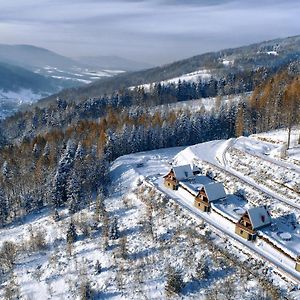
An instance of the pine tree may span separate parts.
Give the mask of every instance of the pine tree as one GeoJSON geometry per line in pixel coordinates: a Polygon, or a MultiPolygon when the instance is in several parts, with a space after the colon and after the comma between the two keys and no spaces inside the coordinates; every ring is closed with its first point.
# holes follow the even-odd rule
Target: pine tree
{"type": "Polygon", "coordinates": [[[69,178],[67,188],[67,200],[69,208],[69,211],[72,215],[80,209],[81,195],[81,190],[80,185],[77,179],[76,174],[72,174],[74,175],[70,177],[72,178],[69,178]]]}
{"type": "Polygon", "coordinates": [[[0,226],[4,225],[8,217],[9,213],[8,200],[4,192],[0,186],[0,226]]]}
{"type": "Polygon", "coordinates": [[[75,153],[74,144],[70,141],[68,141],[68,143],[64,152],[59,162],[53,184],[53,190],[52,194],[53,204],[57,207],[61,206],[65,203],[67,202],[67,182],[68,178],[73,166],[75,153]]]}
{"type": "Polygon", "coordinates": [[[59,213],[57,209],[55,209],[53,215],[53,220],[56,222],[58,222],[60,219],[59,213]]]}
{"type": "Polygon", "coordinates": [[[77,147],[75,155],[75,159],[78,160],[82,159],[84,157],[85,153],[84,147],[83,146],[81,142],[80,142],[77,147]]]}
{"type": "Polygon", "coordinates": [[[69,228],[67,232],[67,243],[70,244],[71,244],[77,241],[77,235],[76,228],[73,222],[71,222],[69,226],[69,228]]]}
{"type": "Polygon", "coordinates": [[[118,223],[117,218],[114,218],[111,224],[110,230],[110,234],[109,237],[111,240],[115,240],[119,238],[120,234],[119,233],[118,223]]]}
{"type": "Polygon", "coordinates": [[[94,219],[96,222],[100,222],[101,218],[103,221],[103,216],[106,215],[105,207],[104,202],[104,197],[102,191],[100,190],[96,199],[94,215],[94,219]]]}
{"type": "Polygon", "coordinates": [[[96,274],[100,274],[102,271],[102,266],[100,262],[99,261],[98,259],[95,266],[95,272],[96,274]]]}
{"type": "Polygon", "coordinates": [[[5,180],[7,181],[11,179],[11,171],[9,166],[7,162],[8,161],[4,161],[2,168],[2,174],[5,180]]]}

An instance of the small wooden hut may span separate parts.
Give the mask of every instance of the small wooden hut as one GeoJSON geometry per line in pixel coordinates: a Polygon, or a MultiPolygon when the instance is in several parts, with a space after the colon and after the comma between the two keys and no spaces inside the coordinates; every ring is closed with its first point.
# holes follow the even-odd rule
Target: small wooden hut
{"type": "Polygon", "coordinates": [[[224,187],[222,183],[213,182],[206,185],[203,185],[200,189],[194,201],[194,206],[205,212],[209,212],[211,208],[211,202],[226,198],[226,193],[224,189],[224,187]]]}
{"type": "Polygon", "coordinates": [[[182,181],[187,180],[193,177],[193,172],[190,165],[183,165],[181,166],[177,166],[172,168],[169,172],[169,173],[164,176],[164,182],[165,186],[173,190],[177,190],[179,185],[179,181],[182,181]]]}
{"type": "Polygon", "coordinates": [[[256,239],[257,231],[258,230],[271,224],[271,217],[266,207],[265,206],[261,206],[259,207],[255,207],[247,210],[236,224],[235,231],[235,233],[248,240],[254,240],[256,239]]]}

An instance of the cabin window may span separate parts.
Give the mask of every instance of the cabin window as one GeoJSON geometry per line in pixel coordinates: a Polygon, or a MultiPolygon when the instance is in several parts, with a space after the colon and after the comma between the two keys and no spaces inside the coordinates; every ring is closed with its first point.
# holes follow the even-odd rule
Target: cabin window
{"type": "Polygon", "coordinates": [[[265,216],[263,214],[261,217],[262,222],[264,223],[265,221],[265,216]]]}
{"type": "Polygon", "coordinates": [[[243,230],[240,230],[240,234],[243,234],[243,230]]]}

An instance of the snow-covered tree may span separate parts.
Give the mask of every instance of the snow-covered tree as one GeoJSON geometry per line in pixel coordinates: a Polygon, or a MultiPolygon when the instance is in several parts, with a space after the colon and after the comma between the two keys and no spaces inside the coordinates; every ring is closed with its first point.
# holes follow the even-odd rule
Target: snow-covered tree
{"type": "Polygon", "coordinates": [[[8,217],[9,213],[8,200],[4,192],[0,186],[0,226],[4,225],[8,217]]]}
{"type": "Polygon", "coordinates": [[[100,274],[102,271],[102,266],[100,262],[99,261],[98,259],[95,266],[95,272],[96,274],[100,274]]]}
{"type": "Polygon", "coordinates": [[[73,166],[74,161],[75,149],[74,144],[70,141],[68,141],[68,143],[64,152],[59,162],[56,173],[54,178],[53,185],[52,195],[53,203],[57,208],[67,202],[68,198],[67,191],[67,182],[68,178],[73,166]]]}
{"type": "Polygon", "coordinates": [[[81,194],[81,188],[75,173],[69,179],[67,183],[67,200],[69,208],[69,212],[72,214],[76,212],[80,209],[81,194]]]}
{"type": "Polygon", "coordinates": [[[117,218],[114,218],[111,224],[110,229],[110,233],[109,237],[111,240],[115,240],[119,238],[120,235],[119,230],[117,218]]]}
{"type": "Polygon", "coordinates": [[[73,222],[71,222],[68,229],[67,234],[67,243],[70,244],[71,244],[77,241],[77,235],[76,228],[73,222]]]}

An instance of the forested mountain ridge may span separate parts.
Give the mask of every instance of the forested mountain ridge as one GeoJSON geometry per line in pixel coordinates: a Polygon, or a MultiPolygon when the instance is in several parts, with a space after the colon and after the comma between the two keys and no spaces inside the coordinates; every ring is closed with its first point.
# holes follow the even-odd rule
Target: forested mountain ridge
{"type": "MultiPolygon", "coordinates": [[[[111,212],[106,210],[104,199],[111,199],[119,213],[128,215],[119,202],[128,208],[129,199],[124,198],[120,192],[128,189],[127,179],[112,177],[110,165],[115,162],[116,174],[136,172],[137,177],[141,178],[141,174],[136,170],[141,164],[140,159],[135,160],[132,170],[118,164],[117,158],[126,154],[163,148],[185,146],[218,139],[226,139],[281,127],[290,127],[299,123],[300,95],[300,63],[295,54],[284,62],[274,54],[266,54],[273,58],[275,67],[258,67],[252,70],[236,69],[236,73],[230,73],[231,67],[224,64],[224,70],[229,69],[223,78],[212,78],[196,82],[156,83],[148,91],[142,87],[118,90],[109,95],[105,95],[92,98],[88,97],[83,101],[68,101],[63,98],[58,98],[41,107],[37,106],[19,113],[0,122],[0,208],[0,226],[5,233],[15,229],[15,224],[26,224],[32,242],[28,243],[5,241],[0,249],[1,257],[0,271],[2,280],[8,282],[6,287],[15,286],[10,276],[16,266],[21,266],[16,259],[23,256],[28,260],[24,253],[30,249],[29,254],[46,251],[41,257],[50,256],[48,251],[51,244],[51,260],[55,268],[41,262],[42,268],[56,270],[45,278],[59,278],[60,270],[69,271],[67,267],[73,252],[73,244],[79,238],[83,243],[81,252],[91,256],[90,248],[99,236],[103,239],[104,251],[110,253],[114,249],[108,246],[118,233],[117,227],[118,221],[111,212]],[[58,255],[56,249],[66,249],[66,266],[54,261],[58,255]],[[48,224],[65,222],[60,236],[53,232],[48,224]],[[82,214],[85,210],[92,211],[95,218],[93,222],[85,221],[82,214]],[[55,236],[55,240],[49,244],[44,237],[43,228],[55,236]],[[113,188],[123,198],[121,202],[112,195],[113,188]],[[35,218],[40,220],[40,227],[31,227],[35,218]],[[47,221],[40,217],[40,212],[47,216],[47,221]],[[3,255],[12,251],[12,256],[3,255]],[[81,235],[77,238],[77,229],[81,235]],[[102,225],[97,225],[101,219],[102,225]]],[[[153,215],[153,206],[145,203],[149,215],[140,214],[134,218],[144,220],[130,231],[136,239],[137,233],[136,228],[148,228],[153,215]]],[[[128,229],[123,228],[119,247],[127,256],[126,243],[128,229]]],[[[26,274],[34,277],[35,282],[39,282],[44,271],[32,264],[36,270],[36,275],[26,274]]],[[[182,254],[182,248],[177,248],[178,243],[182,244],[182,240],[176,240],[176,246],[172,247],[182,254]]],[[[178,218],[178,211],[169,206],[170,211],[178,218]]],[[[91,288],[88,281],[83,284],[85,291],[91,288]]],[[[97,263],[97,277],[101,272],[101,264],[97,263]]],[[[103,252],[99,252],[98,247],[93,248],[101,258],[103,252]]],[[[149,193],[154,205],[159,202],[149,193]]],[[[164,243],[169,241],[164,233],[162,237],[164,243]]],[[[165,258],[165,252],[158,252],[158,256],[165,258]]],[[[156,217],[160,223],[163,218],[158,213],[156,217]]],[[[143,199],[145,195],[142,191],[137,197],[143,199]]],[[[173,221],[167,224],[167,234],[173,221]]],[[[155,154],[151,154],[153,161],[157,159],[155,154]]],[[[266,290],[274,292],[268,284],[266,290]]],[[[183,243],[190,249],[192,244],[183,243]]],[[[194,257],[187,250],[188,257],[194,257]]],[[[153,263],[149,260],[149,264],[153,269],[153,263]]],[[[115,266],[121,265],[115,260],[115,266]]],[[[116,268],[116,274],[122,273],[116,268]]],[[[183,226],[179,231],[181,237],[183,226]]],[[[191,224],[189,220],[183,224],[191,224]]],[[[136,270],[142,269],[140,264],[136,270]]],[[[164,164],[171,160],[165,159],[164,164]]],[[[49,294],[53,293],[49,287],[49,294]]],[[[19,240],[20,236],[14,233],[19,240]]]]}
{"type": "Polygon", "coordinates": [[[127,107],[110,99],[86,103],[86,106],[69,106],[66,102],[58,101],[50,116],[44,110],[44,120],[38,118],[38,111],[27,123],[23,121],[10,128],[11,132],[25,129],[32,135],[0,149],[0,164],[1,168],[0,179],[3,194],[0,214],[4,223],[26,214],[40,207],[70,205],[74,211],[81,208],[99,188],[106,190],[109,179],[107,175],[109,163],[118,157],[125,154],[167,147],[184,146],[215,139],[223,139],[292,125],[299,124],[299,93],[300,89],[299,78],[299,64],[294,64],[258,85],[251,97],[245,95],[236,100],[226,102],[218,98],[214,100],[214,108],[209,111],[200,102],[198,108],[173,109],[172,106],[158,109],[140,106],[127,107]],[[75,107],[82,110],[75,114],[75,107]],[[42,123],[43,131],[39,130],[42,123]]]}
{"type": "MultiPolygon", "coordinates": [[[[56,206],[69,205],[78,209],[100,188],[105,190],[109,181],[107,174],[109,163],[120,155],[165,147],[185,146],[214,139],[223,139],[295,124],[299,122],[298,118],[289,116],[299,116],[298,94],[299,90],[299,61],[294,60],[281,67],[275,74],[266,72],[266,68],[260,68],[242,73],[239,77],[228,75],[228,80],[221,85],[212,80],[195,83],[182,82],[167,85],[155,84],[153,88],[146,92],[143,88],[125,89],[106,96],[87,99],[81,102],[58,99],[53,103],[43,108],[37,107],[9,118],[0,123],[0,142],[4,145],[0,149],[0,157],[1,207],[2,224],[5,224],[34,210],[46,206],[56,206]],[[176,110],[173,106],[156,109],[157,105],[180,102],[192,99],[214,96],[212,109],[207,109],[200,103],[197,108],[187,106],[176,110]],[[254,90],[249,102],[249,94],[245,93],[236,101],[232,95],[254,90]],[[222,95],[231,95],[231,101],[223,101],[222,95]],[[276,115],[271,113],[274,109],[276,104],[276,115]]],[[[266,54],[276,58],[280,55],[266,54]]]]}
{"type": "Polygon", "coordinates": [[[206,53],[162,66],[146,70],[118,75],[112,79],[108,78],[102,79],[82,88],[78,88],[65,90],[60,93],[44,99],[40,104],[55,101],[57,96],[67,101],[83,101],[91,97],[98,97],[115,92],[132,86],[136,86],[148,83],[154,83],[184,75],[185,74],[204,69],[212,71],[212,75],[222,81],[224,77],[250,73],[260,69],[265,69],[265,72],[272,74],[289,63],[300,58],[300,36],[292,37],[267,41],[237,48],[223,50],[216,52],[206,53]]]}

